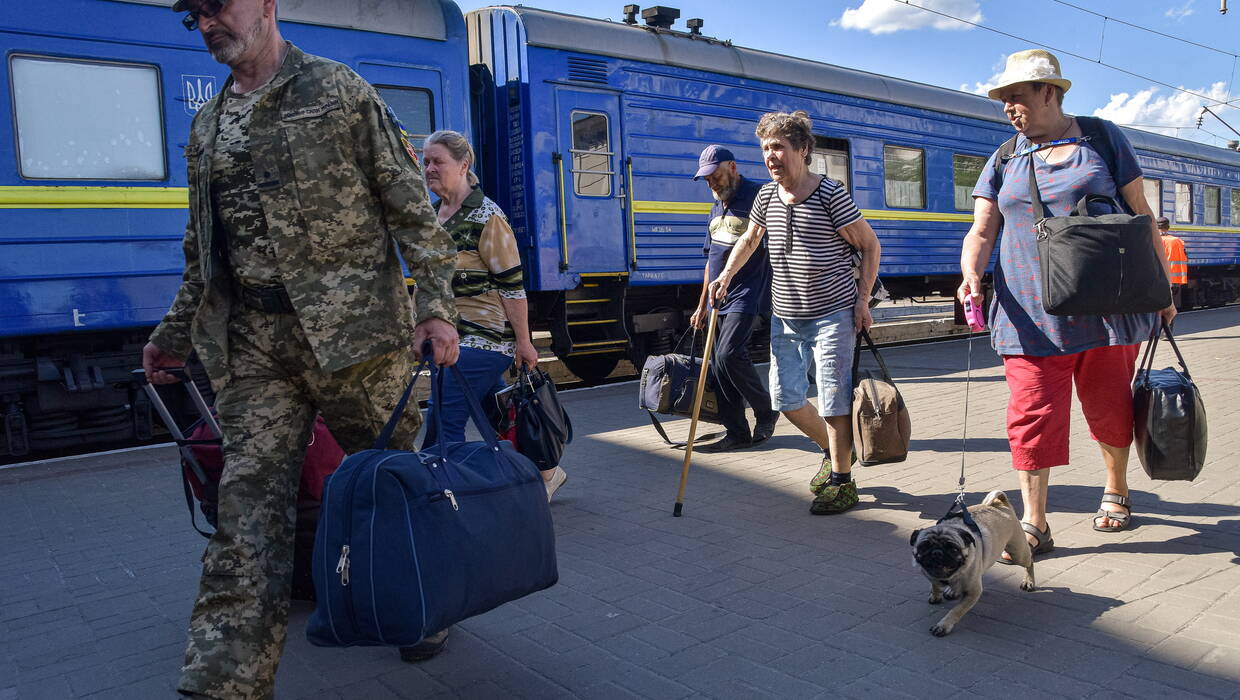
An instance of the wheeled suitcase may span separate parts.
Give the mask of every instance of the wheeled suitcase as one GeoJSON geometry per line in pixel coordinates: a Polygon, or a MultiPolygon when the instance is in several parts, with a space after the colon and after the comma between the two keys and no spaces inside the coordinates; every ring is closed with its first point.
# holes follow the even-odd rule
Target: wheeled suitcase
{"type": "MultiPolygon", "coordinates": [[[[186,428],[181,428],[156,389],[146,381],[145,373],[139,369],[132,373],[178,446],[181,454],[181,476],[186,503],[194,529],[207,538],[212,534],[198,526],[196,515],[199,510],[210,527],[215,528],[218,487],[223,470],[222,434],[214,415],[197,386],[184,370],[170,370],[181,379],[198,414],[198,419],[186,428]]],[[[316,421],[303,465],[299,486],[295,532],[292,598],[298,600],[314,600],[314,590],[311,568],[315,532],[319,518],[324,482],[342,461],[345,454],[328,429],[321,416],[316,421]]]]}
{"type": "MultiPolygon", "coordinates": [[[[317,603],[306,629],[309,642],[321,646],[385,645],[408,646],[459,621],[555,584],[558,578],[553,527],[543,481],[536,466],[505,441],[498,441],[457,367],[451,367],[468,399],[471,416],[483,437],[483,442],[439,443],[420,453],[387,449],[388,442],[409,401],[413,386],[412,380],[373,449],[350,455],[327,482],[314,555],[314,573],[317,603]]],[[[442,370],[436,370],[431,401],[442,392],[442,370]]]]}

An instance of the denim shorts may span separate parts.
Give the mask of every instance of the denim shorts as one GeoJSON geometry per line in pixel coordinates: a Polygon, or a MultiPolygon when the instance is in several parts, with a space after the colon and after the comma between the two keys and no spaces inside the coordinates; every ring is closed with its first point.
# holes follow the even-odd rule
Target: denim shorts
{"type": "Polygon", "coordinates": [[[809,394],[810,382],[808,375],[812,365],[815,369],[815,379],[818,389],[819,415],[826,417],[850,415],[852,399],[852,364],[856,335],[854,309],[850,306],[816,319],[784,319],[772,315],[770,327],[770,353],[769,383],[773,408],[782,411],[796,410],[804,405],[809,394]]]}

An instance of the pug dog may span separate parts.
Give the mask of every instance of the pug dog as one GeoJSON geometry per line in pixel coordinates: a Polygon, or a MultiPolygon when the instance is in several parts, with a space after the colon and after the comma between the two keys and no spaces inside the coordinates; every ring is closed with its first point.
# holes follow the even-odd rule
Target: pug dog
{"type": "Polygon", "coordinates": [[[954,511],[931,527],[914,531],[910,539],[914,563],[931,582],[930,604],[939,604],[945,599],[959,601],[930,631],[934,636],[947,636],[979,599],[983,589],[982,576],[994,563],[1002,551],[1007,551],[1015,563],[1024,567],[1026,574],[1020,588],[1025,591],[1034,591],[1035,583],[1031,549],[1012,506],[1001,490],[989,492],[981,504],[967,508],[977,526],[976,531],[968,526],[961,512],[954,511]]]}

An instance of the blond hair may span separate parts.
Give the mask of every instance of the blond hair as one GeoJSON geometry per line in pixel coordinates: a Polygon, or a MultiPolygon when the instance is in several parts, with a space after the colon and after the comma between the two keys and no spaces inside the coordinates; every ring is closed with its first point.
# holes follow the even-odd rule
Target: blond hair
{"type": "Polygon", "coordinates": [[[755,133],[760,140],[785,138],[797,150],[805,149],[805,164],[811,164],[811,153],[814,140],[810,116],[806,111],[798,110],[792,113],[780,112],[772,112],[764,114],[759,121],[755,133]]]}
{"type": "Polygon", "coordinates": [[[468,168],[466,175],[467,183],[471,186],[476,186],[480,180],[473,171],[473,166],[476,160],[474,150],[465,136],[458,132],[450,130],[437,130],[426,138],[423,148],[436,144],[443,146],[454,160],[466,163],[468,168]]]}

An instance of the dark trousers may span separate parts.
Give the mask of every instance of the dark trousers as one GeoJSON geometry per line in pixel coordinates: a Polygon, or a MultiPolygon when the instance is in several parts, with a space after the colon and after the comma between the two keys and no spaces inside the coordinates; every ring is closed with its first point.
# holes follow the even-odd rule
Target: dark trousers
{"type": "Polygon", "coordinates": [[[729,436],[738,440],[750,440],[752,435],[744,410],[745,400],[753,407],[757,422],[773,422],[778,416],[778,412],[772,409],[769,394],[760,379],[748,351],[748,345],[758,318],[755,314],[739,313],[727,313],[718,316],[715,343],[711,360],[711,370],[715,380],[720,416],[729,436]]]}

